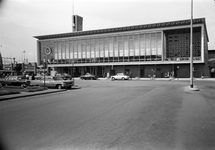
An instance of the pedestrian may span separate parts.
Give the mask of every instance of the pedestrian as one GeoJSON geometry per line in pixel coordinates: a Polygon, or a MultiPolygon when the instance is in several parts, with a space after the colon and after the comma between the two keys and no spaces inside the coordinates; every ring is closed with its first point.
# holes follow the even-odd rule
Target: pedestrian
{"type": "Polygon", "coordinates": [[[211,71],[211,77],[214,77],[215,69],[215,68],[212,68],[211,71]]]}
{"type": "Polygon", "coordinates": [[[29,79],[29,75],[27,73],[26,75],[26,79],[28,80],[29,79]]]}
{"type": "Polygon", "coordinates": [[[32,78],[32,80],[35,80],[35,75],[33,73],[32,78]]]}
{"type": "Polygon", "coordinates": [[[130,70],[129,75],[130,80],[132,80],[132,74],[130,70]]]}

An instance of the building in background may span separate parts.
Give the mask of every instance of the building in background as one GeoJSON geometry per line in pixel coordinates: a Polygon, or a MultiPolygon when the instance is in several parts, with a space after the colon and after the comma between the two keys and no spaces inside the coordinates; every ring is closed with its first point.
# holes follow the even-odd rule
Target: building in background
{"type": "MultiPolygon", "coordinates": [[[[180,20],[176,21],[139,25],[113,28],[85,31],[79,31],[75,32],[58,34],[35,36],[37,40],[37,59],[38,65],[42,65],[44,61],[48,63],[49,72],[52,70],[61,73],[67,73],[74,76],[79,76],[87,73],[91,73],[101,77],[108,77],[111,75],[122,72],[126,73],[134,77],[143,77],[147,78],[154,75],[159,78],[166,77],[172,73],[176,77],[184,78],[190,77],[190,20],[180,20]]],[[[193,19],[193,49],[194,77],[201,77],[202,75],[209,76],[210,74],[208,63],[208,43],[209,41],[207,31],[205,18],[199,18],[197,19],[193,19]]]]}
{"type": "Polygon", "coordinates": [[[211,77],[215,78],[215,50],[209,50],[208,53],[208,62],[209,66],[210,76],[211,77]]]}
{"type": "Polygon", "coordinates": [[[82,31],[83,29],[83,18],[82,17],[77,15],[73,15],[72,17],[74,18],[72,18],[73,24],[73,32],[82,31]]]}

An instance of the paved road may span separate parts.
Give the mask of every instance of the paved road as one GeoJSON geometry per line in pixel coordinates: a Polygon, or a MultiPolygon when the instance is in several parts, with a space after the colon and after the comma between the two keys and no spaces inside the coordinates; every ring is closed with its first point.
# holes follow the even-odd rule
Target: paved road
{"type": "Polygon", "coordinates": [[[195,82],[201,91],[195,92],[185,91],[185,87],[190,83],[186,81],[110,81],[106,80],[98,81],[85,81],[77,80],[76,83],[83,87],[81,89],[73,90],[52,94],[5,101],[0,102],[0,135],[2,148],[9,150],[77,150],[107,149],[113,150],[117,149],[122,150],[200,150],[215,150],[215,96],[214,92],[215,88],[215,82],[205,82],[201,81],[195,82]]]}

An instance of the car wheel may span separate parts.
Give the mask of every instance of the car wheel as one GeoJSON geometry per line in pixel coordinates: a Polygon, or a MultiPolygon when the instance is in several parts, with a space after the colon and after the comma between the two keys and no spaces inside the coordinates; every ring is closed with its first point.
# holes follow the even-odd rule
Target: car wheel
{"type": "Polygon", "coordinates": [[[125,80],[124,76],[123,78],[122,76],[122,80],[125,80]]]}
{"type": "Polygon", "coordinates": [[[69,86],[68,88],[67,86],[67,89],[71,89],[72,87],[73,86],[69,86]]]}
{"type": "Polygon", "coordinates": [[[62,89],[62,85],[57,85],[58,90],[59,89],[62,89]]]}
{"type": "Polygon", "coordinates": [[[21,87],[26,88],[26,84],[21,84],[21,87]]]}
{"type": "Polygon", "coordinates": [[[116,80],[114,79],[116,78],[112,77],[112,81],[116,80]]]}

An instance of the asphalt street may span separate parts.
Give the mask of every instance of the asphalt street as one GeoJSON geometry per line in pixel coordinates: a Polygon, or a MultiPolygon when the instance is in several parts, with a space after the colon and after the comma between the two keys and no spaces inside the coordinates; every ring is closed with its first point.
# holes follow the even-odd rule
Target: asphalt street
{"type": "Polygon", "coordinates": [[[186,91],[185,87],[189,85],[189,81],[117,81],[103,80],[89,81],[77,80],[76,84],[82,87],[80,89],[72,90],[56,93],[16,99],[4,101],[0,101],[0,132],[1,148],[7,150],[101,150],[184,150],[215,150],[215,81],[195,81],[195,84],[199,87],[200,91],[186,91]]]}

